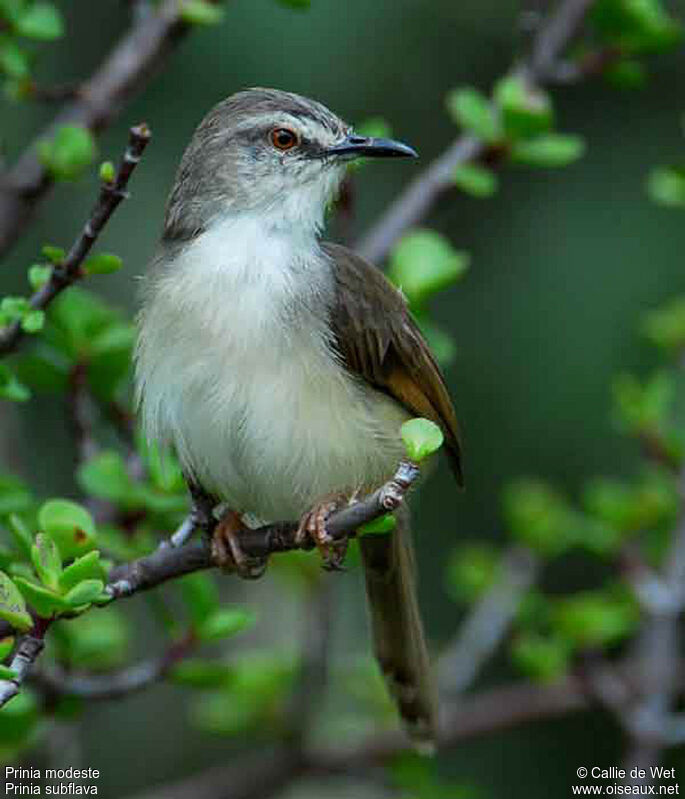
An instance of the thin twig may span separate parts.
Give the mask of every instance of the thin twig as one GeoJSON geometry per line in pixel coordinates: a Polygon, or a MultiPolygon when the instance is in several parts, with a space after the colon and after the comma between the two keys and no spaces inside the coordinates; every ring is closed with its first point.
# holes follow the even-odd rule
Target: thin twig
{"type": "MultiPolygon", "coordinates": [[[[488,144],[470,135],[461,135],[447,149],[407,186],[356,245],[356,250],[367,259],[376,262],[382,261],[393,246],[407,229],[417,224],[426,216],[437,199],[443,192],[453,187],[453,177],[456,167],[466,162],[478,160],[488,152],[488,144]]],[[[565,50],[578,33],[584,18],[594,0],[567,0],[561,2],[541,25],[533,40],[530,57],[515,70],[533,84],[542,85],[554,79],[555,66],[560,60],[565,50]]],[[[578,78],[587,76],[588,71],[578,72],[578,78]]],[[[488,161],[491,166],[500,158],[495,158],[488,161]]]]}
{"type": "Polygon", "coordinates": [[[164,0],[148,13],[135,14],[132,25],[94,73],[80,88],[77,97],[63,107],[52,122],[36,139],[0,179],[0,258],[6,253],[29,221],[36,205],[45,196],[52,184],[52,179],[37,156],[38,142],[51,138],[60,126],[67,124],[84,126],[95,133],[104,129],[114,120],[126,102],[141,91],[175,45],[193,27],[183,19],[182,4],[177,0],[164,0]]]}
{"type": "Polygon", "coordinates": [[[195,635],[188,633],[171,645],[163,654],[126,668],[118,672],[96,675],[72,673],[53,667],[49,669],[35,671],[31,676],[31,682],[48,694],[59,696],[70,696],[88,700],[108,700],[130,695],[165,678],[171,669],[191,652],[196,642],[195,635]]]}
{"type": "MultiPolygon", "coordinates": [[[[44,310],[63,290],[83,277],[82,264],[107,222],[120,203],[127,195],[126,190],[131,176],[151,138],[150,130],[144,123],[131,128],[129,132],[129,143],[113,181],[103,182],[98,199],[80,234],[63,260],[53,267],[49,280],[30,298],[31,309],[44,310]]],[[[0,356],[6,355],[14,351],[25,334],[19,322],[15,321],[0,331],[0,356]]]]}
{"type": "Polygon", "coordinates": [[[0,680],[0,707],[4,706],[8,701],[18,694],[24,682],[44,647],[44,637],[50,621],[39,620],[32,631],[21,638],[17,646],[9,667],[14,674],[13,678],[0,680]]]}
{"type": "MultiPolygon", "coordinates": [[[[160,546],[155,552],[131,562],[116,566],[111,571],[106,589],[112,600],[128,597],[153,588],[169,580],[197,571],[216,567],[207,537],[176,548],[170,545],[160,546]]],[[[401,460],[395,474],[388,482],[364,499],[333,514],[327,522],[327,531],[335,540],[354,535],[360,526],[398,508],[419,475],[419,468],[411,461],[401,460]]],[[[299,549],[312,550],[316,543],[308,536],[298,535],[298,524],[294,522],[280,522],[253,529],[245,529],[240,532],[241,547],[247,556],[258,557],[267,557],[271,554],[299,549]]],[[[13,629],[4,621],[0,621],[0,637],[11,634],[13,629]]],[[[230,566],[223,565],[224,571],[231,571],[230,566]]]]}
{"type": "Polygon", "coordinates": [[[490,658],[505,636],[518,611],[521,599],[533,583],[538,572],[538,562],[528,550],[514,547],[503,556],[495,584],[470,611],[451,644],[447,646],[440,660],[439,682],[444,694],[448,696],[463,692],[470,686],[486,661],[490,658]]]}

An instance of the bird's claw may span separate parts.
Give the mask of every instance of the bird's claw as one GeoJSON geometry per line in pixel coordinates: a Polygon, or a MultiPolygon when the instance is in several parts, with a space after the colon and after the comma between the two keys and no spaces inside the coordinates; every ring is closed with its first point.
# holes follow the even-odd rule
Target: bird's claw
{"type": "Polygon", "coordinates": [[[321,556],[323,568],[328,571],[344,571],[344,562],[348,546],[348,540],[346,536],[339,538],[334,538],[328,533],[326,525],[329,517],[345,503],[340,497],[319,502],[302,517],[296,535],[296,539],[299,544],[306,544],[308,539],[314,542],[321,556]]]}
{"type": "Polygon", "coordinates": [[[213,561],[222,569],[236,572],[241,578],[253,580],[262,576],[266,568],[267,560],[263,558],[247,555],[241,547],[239,539],[240,530],[244,528],[240,515],[233,511],[228,511],[218,522],[212,534],[211,543],[211,552],[213,561]]]}

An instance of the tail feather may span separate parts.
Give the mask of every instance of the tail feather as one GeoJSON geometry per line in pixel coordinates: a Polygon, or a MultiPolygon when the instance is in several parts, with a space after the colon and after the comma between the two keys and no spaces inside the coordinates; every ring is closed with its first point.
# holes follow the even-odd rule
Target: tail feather
{"type": "Polygon", "coordinates": [[[360,537],[360,546],[364,567],[373,641],[374,652],[408,734],[418,749],[425,752],[432,751],[437,735],[437,707],[428,653],[418,604],[408,511],[401,509],[397,516],[397,526],[391,535],[372,535],[360,537]]]}

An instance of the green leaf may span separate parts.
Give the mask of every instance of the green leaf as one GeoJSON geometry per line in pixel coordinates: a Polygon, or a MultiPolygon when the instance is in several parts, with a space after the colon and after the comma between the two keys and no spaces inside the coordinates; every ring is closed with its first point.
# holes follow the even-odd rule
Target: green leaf
{"type": "Polygon", "coordinates": [[[28,279],[31,286],[34,290],[37,290],[47,283],[51,276],[53,267],[42,264],[33,264],[28,271],[28,279]]]}
{"type": "Polygon", "coordinates": [[[671,352],[676,353],[685,347],[685,295],[670,300],[661,307],[646,314],[643,321],[642,329],[645,335],[653,344],[671,352]]]}
{"type": "Polygon", "coordinates": [[[514,139],[527,138],[545,133],[552,128],[554,118],[552,104],[548,94],[538,87],[530,85],[521,77],[517,75],[509,75],[499,81],[494,90],[494,98],[501,111],[502,118],[507,135],[514,139]]]}
{"type": "Polygon", "coordinates": [[[563,496],[542,481],[533,479],[520,479],[507,486],[503,494],[503,511],[511,536],[545,556],[555,556],[563,553],[576,543],[577,517],[563,496]]]}
{"type": "Polygon", "coordinates": [[[21,383],[7,365],[0,363],[0,399],[4,399],[15,402],[24,402],[30,399],[31,394],[28,388],[21,383]]]}
{"type": "Polygon", "coordinates": [[[40,141],[38,148],[38,155],[41,162],[55,179],[67,181],[76,179],[94,160],[96,151],[95,141],[89,130],[83,127],[74,125],[63,125],[57,131],[53,139],[40,141]]]}
{"type": "Polygon", "coordinates": [[[584,591],[557,601],[554,616],[555,626],[559,633],[576,646],[583,647],[611,645],[627,637],[636,629],[640,618],[639,610],[633,600],[626,594],[613,595],[606,591],[584,591]]]}
{"type": "Polygon", "coordinates": [[[221,609],[214,612],[200,623],[197,629],[198,638],[205,642],[217,641],[234,635],[254,625],[257,620],[253,612],[239,608],[221,609]]]}
{"type": "Polygon", "coordinates": [[[68,376],[70,365],[55,349],[41,342],[29,352],[21,354],[19,358],[15,361],[17,377],[33,391],[48,393],[60,393],[66,390],[68,383],[68,376]]]}
{"type": "Polygon", "coordinates": [[[4,665],[0,665],[0,680],[13,680],[16,676],[16,672],[4,665]]]}
{"type": "Polygon", "coordinates": [[[388,275],[391,281],[401,289],[412,306],[421,306],[429,297],[451,285],[464,275],[468,266],[468,256],[464,253],[455,251],[448,239],[434,231],[418,229],[407,233],[394,248],[391,254],[388,275]]]}
{"type": "Polygon", "coordinates": [[[25,600],[17,586],[5,572],[0,571],[0,618],[7,622],[10,626],[19,631],[24,632],[30,629],[33,625],[33,621],[29,613],[27,612],[25,600]]]}
{"type": "Polygon", "coordinates": [[[57,593],[44,586],[39,585],[21,576],[15,576],[14,579],[16,585],[26,601],[38,616],[45,618],[50,618],[57,614],[71,609],[70,605],[57,593]]]}
{"type": "Polygon", "coordinates": [[[42,253],[52,264],[57,265],[61,264],[66,254],[64,249],[53,245],[44,245],[41,250],[42,253]]]}
{"type": "Polygon", "coordinates": [[[91,257],[86,260],[83,266],[84,271],[88,274],[110,274],[120,270],[123,264],[122,259],[116,255],[108,253],[102,253],[91,257]]]}
{"type": "Polygon", "coordinates": [[[401,428],[401,436],[408,456],[412,461],[419,463],[434,453],[441,447],[444,440],[443,434],[439,426],[425,418],[414,418],[404,423],[401,428]]]}
{"type": "Polygon", "coordinates": [[[359,535],[370,535],[387,534],[391,532],[395,529],[397,522],[395,516],[391,513],[387,513],[359,527],[357,531],[359,535]]]}
{"type": "Polygon", "coordinates": [[[464,163],[457,167],[453,173],[453,179],[456,186],[472,196],[478,198],[487,198],[492,196],[496,193],[498,186],[498,180],[496,175],[492,170],[474,163],[464,163]]]}
{"type": "Polygon", "coordinates": [[[106,579],[106,574],[105,569],[100,558],[100,551],[94,550],[73,561],[69,566],[65,568],[59,578],[59,588],[62,593],[68,592],[78,584],[85,580],[93,579],[103,581],[106,579]]]}
{"type": "Polygon", "coordinates": [[[0,69],[9,77],[19,80],[24,80],[30,77],[30,62],[28,54],[22,50],[18,43],[8,36],[0,35],[0,69]]]}
{"type": "Polygon", "coordinates": [[[52,539],[40,532],[36,537],[35,542],[31,551],[31,559],[37,574],[43,584],[53,590],[58,588],[60,576],[62,572],[62,562],[56,545],[52,539]]]}
{"type": "Polygon", "coordinates": [[[64,600],[73,607],[77,607],[90,604],[99,598],[104,588],[104,581],[97,579],[85,579],[77,584],[64,595],[64,600]]]}
{"type": "Polygon", "coordinates": [[[589,17],[605,43],[622,53],[639,53],[662,52],[672,49],[682,41],[682,25],[670,16],[659,0],[601,0],[592,7],[589,17]]]}
{"type": "Polygon", "coordinates": [[[181,19],[188,24],[199,25],[214,25],[219,23],[223,18],[223,10],[215,4],[211,3],[206,0],[184,0],[180,10],[181,19]]]}
{"type": "Polygon", "coordinates": [[[534,632],[527,632],[518,634],[512,643],[511,658],[521,671],[536,680],[543,682],[552,682],[562,677],[568,670],[570,662],[570,649],[567,641],[563,637],[552,635],[544,635],[534,632]]]}
{"type": "Polygon", "coordinates": [[[79,484],[86,493],[125,506],[132,507],[140,505],[138,487],[131,479],[122,456],[113,450],[107,450],[99,453],[85,463],[78,469],[77,476],[79,484]]]}
{"type": "Polygon", "coordinates": [[[111,161],[105,161],[100,165],[99,174],[100,180],[106,183],[113,183],[115,179],[116,175],[116,171],[114,165],[111,161]]]}
{"type": "Polygon", "coordinates": [[[55,499],[48,501],[42,505],[38,513],[38,522],[41,530],[48,534],[56,543],[63,560],[67,560],[84,554],[94,548],[96,531],[94,522],[89,512],[82,506],[69,500],[55,499]]]}
{"type": "Polygon", "coordinates": [[[584,139],[575,135],[550,133],[530,139],[519,141],[514,143],[511,150],[511,158],[513,162],[533,167],[548,168],[554,168],[568,166],[581,158],[584,154],[586,149],[584,139]]]}
{"type": "Polygon", "coordinates": [[[98,671],[110,670],[127,663],[131,641],[130,628],[125,616],[115,607],[100,608],[96,614],[86,613],[76,618],[58,622],[51,627],[59,660],[81,669],[85,668],[98,671]]]}
{"type": "Polygon", "coordinates": [[[43,329],[45,318],[45,311],[38,309],[28,311],[21,319],[21,326],[24,331],[30,334],[36,333],[43,329]]]}
{"type": "Polygon", "coordinates": [[[614,382],[615,413],[620,426],[632,434],[652,436],[658,437],[668,423],[676,395],[675,373],[667,370],[661,370],[653,374],[643,385],[634,375],[625,374],[619,375],[614,382]]]}
{"type": "Polygon", "coordinates": [[[30,304],[28,299],[24,297],[14,296],[5,296],[0,303],[0,314],[9,321],[17,321],[21,319],[25,313],[30,310],[30,304]]]}
{"type": "Polygon", "coordinates": [[[495,110],[488,98],[476,89],[470,86],[450,91],[447,96],[446,101],[448,113],[455,122],[468,132],[488,143],[495,143],[502,138],[502,131],[495,110]]]}
{"type": "Polygon", "coordinates": [[[499,554],[493,546],[483,543],[474,543],[460,546],[452,551],[449,557],[446,576],[448,594],[457,602],[473,602],[492,586],[497,576],[499,569],[499,554]]]}
{"type": "Polygon", "coordinates": [[[652,169],[648,176],[646,186],[648,195],[652,201],[664,207],[677,208],[685,208],[685,167],[659,167],[652,169]]]}
{"type": "Polygon", "coordinates": [[[0,639],[0,661],[5,660],[12,651],[14,647],[15,642],[15,638],[12,636],[7,636],[0,639]]]}
{"type": "Polygon", "coordinates": [[[172,682],[184,686],[203,689],[210,688],[217,688],[227,684],[231,676],[231,668],[229,664],[219,661],[209,661],[197,659],[187,659],[175,666],[170,675],[172,682]]]}
{"type": "Polygon", "coordinates": [[[16,30],[21,36],[38,40],[49,41],[59,38],[63,35],[64,29],[62,18],[58,10],[53,4],[44,2],[33,2],[19,18],[16,25],[16,30]]]}
{"type": "Polygon", "coordinates": [[[40,718],[38,706],[31,692],[23,688],[22,691],[0,709],[0,740],[3,750],[7,751],[6,747],[15,746],[25,747],[32,737],[40,718]]]}
{"type": "Polygon", "coordinates": [[[625,533],[634,533],[663,525],[671,529],[677,518],[679,503],[678,487],[670,473],[655,470],[647,473],[641,481],[632,484],[613,479],[603,478],[596,478],[588,482],[583,494],[583,502],[588,512],[616,530],[625,533]]]}

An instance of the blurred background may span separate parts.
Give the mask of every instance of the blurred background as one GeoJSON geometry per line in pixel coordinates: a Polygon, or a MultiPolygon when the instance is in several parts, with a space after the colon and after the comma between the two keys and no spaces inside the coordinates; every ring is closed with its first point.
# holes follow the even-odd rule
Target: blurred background
{"type": "MultiPolygon", "coordinates": [[[[446,645],[464,612],[444,590],[447,553],[460,541],[505,540],[499,507],[502,487],[513,477],[542,476],[573,496],[590,475],[630,476],[637,467],[638,449],[618,434],[612,420],[611,384],[616,373],[652,369],[657,357],[636,332],[641,313],[685,289],[683,215],[648,202],[645,179],[653,165],[683,160],[683,50],[649,59],[650,82],[643,91],[620,92],[598,80],[553,89],[558,128],[586,137],[587,156],[563,171],[505,167],[499,192],[488,202],[451,191],[425,221],[471,257],[471,268],[459,285],[441,293],[433,305],[434,319],[454,337],[458,352],[446,374],[463,428],[467,490],[459,494],[443,464],[413,500],[422,608],[434,652],[446,645]]],[[[487,90],[528,44],[520,4],[503,0],[433,0],[429,3],[412,0],[317,0],[306,13],[280,7],[270,0],[231,0],[221,24],[192,34],[171,56],[166,66],[99,141],[99,158],[118,158],[129,126],[144,119],[151,127],[154,139],[131,183],[132,198],[117,212],[99,244],[123,257],[125,268],[116,275],[88,280],[88,287],[130,314],[135,312],[137,285],[158,239],[165,200],[183,149],[196,125],[214,103],[241,88],[260,84],[313,96],[353,123],[380,115],[391,125],[393,135],[417,147],[421,161],[371,164],[356,175],[352,218],[343,231],[349,242],[361,235],[405,184],[457,135],[445,109],[445,95],[465,83],[487,90]]],[[[99,796],[127,797],[228,761],[242,740],[208,734],[189,721],[186,693],[162,683],[118,702],[92,704],[75,725],[80,764],[100,768],[99,796]]],[[[466,786],[464,796],[519,797],[567,796],[578,765],[619,765],[623,755],[620,735],[605,711],[595,710],[470,739],[440,758],[439,771],[453,783],[466,786]]],[[[59,400],[39,395],[32,403],[3,410],[1,445],[6,466],[28,478],[39,494],[77,496],[71,472],[73,451],[59,400]]],[[[58,4],[66,18],[68,37],[43,52],[37,71],[38,80],[68,82],[89,74],[128,23],[126,3],[70,0],[58,4]]],[[[78,232],[98,185],[95,174],[55,188],[30,230],[4,261],[2,292],[24,291],[24,273],[44,242],[68,244],[78,232]]],[[[261,607],[258,625],[244,638],[248,646],[291,649],[302,629],[301,609],[281,577],[270,574],[258,585],[223,579],[221,591],[231,601],[261,607]]],[[[327,575],[334,593],[333,664],[368,654],[363,592],[357,569],[345,575],[327,575]]],[[[3,153],[9,163],[53,113],[51,107],[0,100],[3,153]]],[[[545,589],[553,593],[585,587],[602,568],[585,557],[571,557],[545,572],[545,589]]],[[[383,787],[338,780],[290,786],[287,797],[384,796],[383,787]]],[[[125,609],[136,621],[134,651],[144,652],[157,634],[140,599],[125,609]]],[[[479,686],[495,684],[512,671],[504,650],[479,677],[479,686]]],[[[332,692],[327,734],[345,735],[347,711],[332,692]]],[[[674,750],[676,774],[685,775],[685,752],[674,750]]]]}

